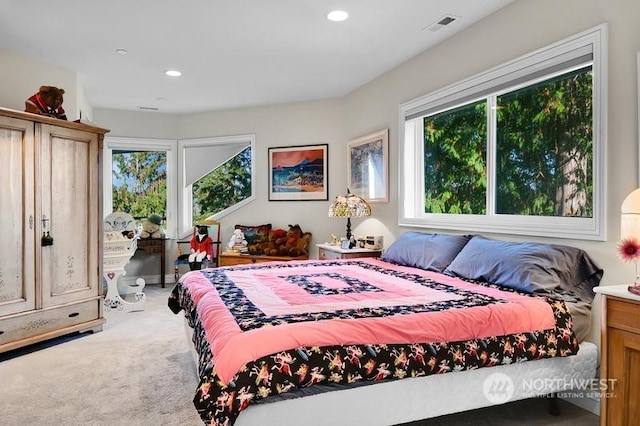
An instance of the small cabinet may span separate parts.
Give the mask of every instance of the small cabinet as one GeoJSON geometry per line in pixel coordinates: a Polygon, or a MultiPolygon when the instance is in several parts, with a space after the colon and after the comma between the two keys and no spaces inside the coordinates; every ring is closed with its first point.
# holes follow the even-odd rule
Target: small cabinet
{"type": "Polygon", "coordinates": [[[372,257],[379,258],[382,254],[382,250],[376,250],[360,248],[347,249],[343,249],[337,246],[333,246],[328,244],[317,244],[319,252],[319,260],[346,259],[368,257],[372,257]]]}
{"type": "Polygon", "coordinates": [[[603,294],[602,304],[603,308],[602,328],[602,377],[607,385],[607,397],[601,400],[601,425],[614,426],[635,424],[640,418],[640,365],[640,297],[627,292],[627,286],[596,287],[596,292],[603,294]]]}
{"type": "Polygon", "coordinates": [[[104,322],[101,305],[102,260],[101,255],[102,234],[99,172],[101,147],[106,129],[0,108],[0,231],[5,249],[0,257],[0,352],[76,331],[99,330],[104,322]]]}

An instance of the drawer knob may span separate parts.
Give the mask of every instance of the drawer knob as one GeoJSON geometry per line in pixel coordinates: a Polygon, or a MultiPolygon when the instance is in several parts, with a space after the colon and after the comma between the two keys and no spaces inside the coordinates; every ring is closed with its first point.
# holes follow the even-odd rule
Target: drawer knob
{"type": "Polygon", "coordinates": [[[71,318],[78,316],[80,314],[77,312],[72,312],[74,313],[70,313],[68,316],[71,318]]]}

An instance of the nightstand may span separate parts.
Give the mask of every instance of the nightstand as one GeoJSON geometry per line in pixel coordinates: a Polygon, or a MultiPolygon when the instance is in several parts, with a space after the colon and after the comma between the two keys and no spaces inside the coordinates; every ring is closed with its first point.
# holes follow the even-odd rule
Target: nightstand
{"type": "Polygon", "coordinates": [[[640,340],[640,297],[631,293],[627,290],[627,285],[621,286],[603,286],[594,288],[594,292],[602,294],[602,335],[601,350],[602,354],[601,377],[608,387],[605,391],[614,395],[601,399],[600,424],[609,426],[634,424],[640,417],[640,340]]]}
{"type": "Polygon", "coordinates": [[[376,250],[360,248],[347,249],[343,249],[338,246],[334,246],[327,244],[316,244],[319,250],[319,260],[346,259],[368,257],[380,257],[382,254],[382,250],[376,250]]]}

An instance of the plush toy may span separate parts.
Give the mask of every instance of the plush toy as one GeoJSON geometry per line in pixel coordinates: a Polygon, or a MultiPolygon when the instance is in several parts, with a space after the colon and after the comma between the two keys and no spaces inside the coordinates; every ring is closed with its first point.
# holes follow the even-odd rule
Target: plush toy
{"type": "Polygon", "coordinates": [[[300,226],[298,224],[294,225],[289,225],[289,230],[287,231],[284,244],[279,246],[278,253],[282,256],[289,256],[296,257],[304,255],[308,255],[308,245],[311,238],[311,233],[307,233],[303,232],[300,226]]]}
{"type": "Polygon", "coordinates": [[[228,245],[228,248],[234,251],[239,252],[243,252],[248,251],[247,246],[247,242],[245,239],[243,231],[240,229],[235,229],[228,245]]]}
{"type": "Polygon", "coordinates": [[[31,96],[25,103],[25,111],[28,112],[43,115],[60,119],[67,120],[65,112],[62,106],[64,90],[53,86],[41,86],[38,93],[31,96]]]}
{"type": "Polygon", "coordinates": [[[202,266],[202,263],[205,258],[210,261],[213,256],[213,252],[212,248],[213,242],[212,238],[208,234],[208,226],[198,226],[197,231],[192,238],[190,242],[190,249],[191,253],[188,258],[191,271],[192,270],[200,270],[202,266]]]}
{"type": "Polygon", "coordinates": [[[142,230],[140,234],[140,238],[164,238],[165,232],[161,225],[162,223],[162,218],[156,214],[152,214],[142,221],[142,230]]]}
{"type": "Polygon", "coordinates": [[[261,249],[265,255],[276,256],[281,254],[279,248],[285,243],[286,239],[286,230],[278,228],[270,230],[268,234],[267,241],[263,243],[261,249]]]}

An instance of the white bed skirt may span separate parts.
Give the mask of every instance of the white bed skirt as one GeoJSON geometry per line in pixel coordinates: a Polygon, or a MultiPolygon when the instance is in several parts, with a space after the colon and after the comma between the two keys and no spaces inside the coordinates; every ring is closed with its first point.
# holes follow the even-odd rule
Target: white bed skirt
{"type": "MultiPolygon", "coordinates": [[[[267,425],[296,426],[303,424],[310,426],[324,426],[332,424],[365,424],[369,426],[386,426],[429,418],[494,405],[497,398],[503,403],[564,391],[583,385],[596,377],[598,351],[595,344],[583,341],[576,356],[550,358],[466,371],[432,375],[416,378],[409,378],[355,388],[317,394],[305,397],[251,405],[240,413],[234,426],[263,426],[267,425]],[[508,391],[512,395],[507,401],[497,392],[508,391]],[[492,389],[493,393],[486,397],[486,387],[492,389]],[[505,374],[511,381],[511,387],[508,380],[497,373],[505,374]]],[[[190,327],[186,326],[188,341],[192,343],[190,327]]],[[[191,343],[194,358],[197,366],[197,356],[191,343]]]]}

